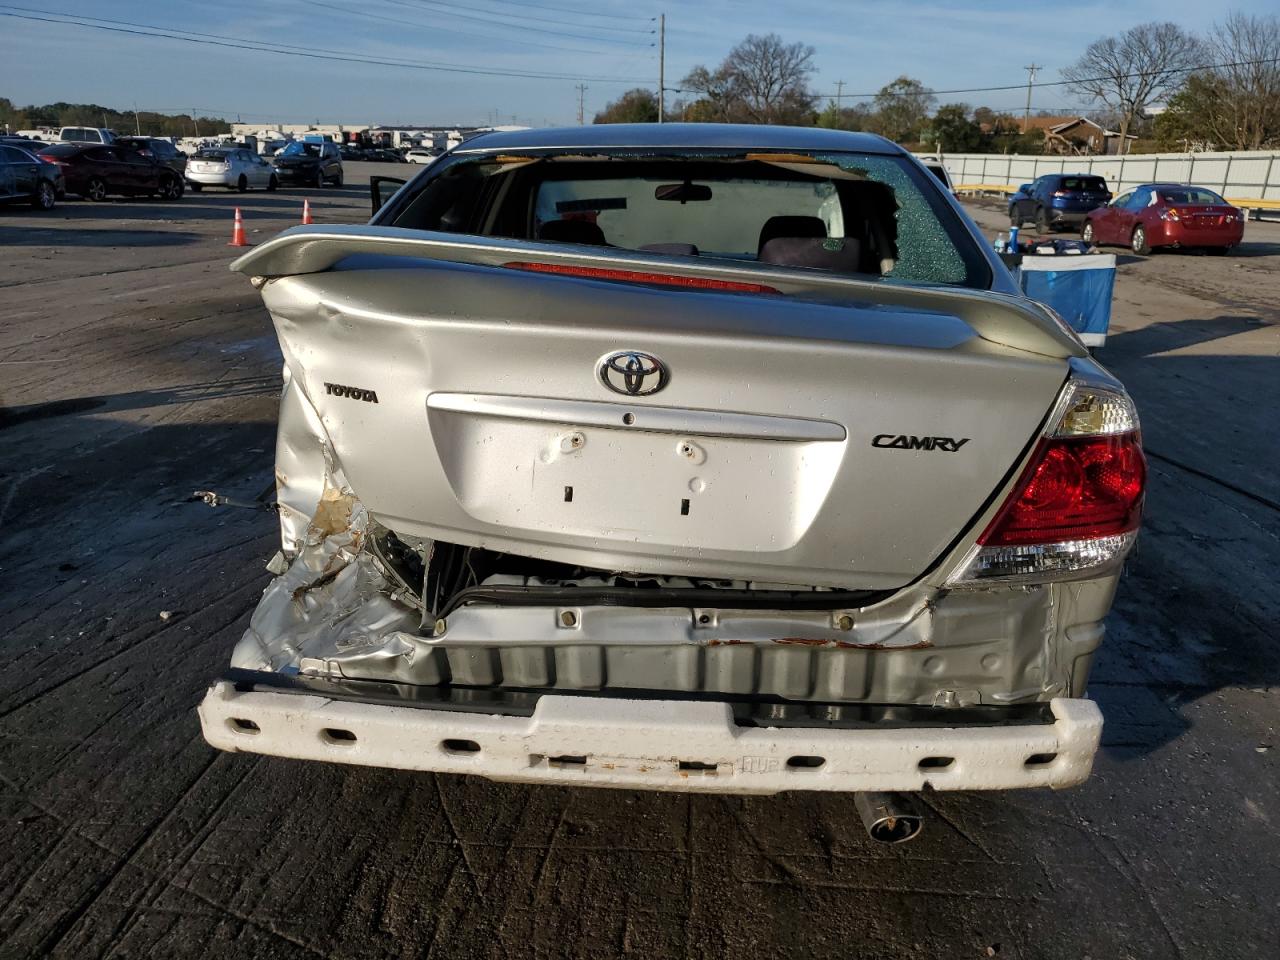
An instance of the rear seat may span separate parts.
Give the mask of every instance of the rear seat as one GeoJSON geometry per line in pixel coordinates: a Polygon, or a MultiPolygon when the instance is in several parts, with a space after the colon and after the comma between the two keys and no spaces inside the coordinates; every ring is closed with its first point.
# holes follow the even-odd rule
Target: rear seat
{"type": "Polygon", "coordinates": [[[699,256],[699,248],[694,244],[670,242],[672,243],[657,243],[641,245],[638,249],[642,251],[671,255],[694,256],[699,256]]]}
{"type": "Polygon", "coordinates": [[[775,216],[766,221],[761,231],[757,259],[762,263],[827,270],[844,273],[858,273],[861,267],[861,245],[856,238],[831,238],[827,236],[825,223],[819,217],[793,216],[775,216]]]}
{"type": "Polygon", "coordinates": [[[605,236],[602,230],[597,224],[584,220],[561,219],[543,223],[538,230],[538,238],[543,241],[590,245],[607,245],[605,236]]]}

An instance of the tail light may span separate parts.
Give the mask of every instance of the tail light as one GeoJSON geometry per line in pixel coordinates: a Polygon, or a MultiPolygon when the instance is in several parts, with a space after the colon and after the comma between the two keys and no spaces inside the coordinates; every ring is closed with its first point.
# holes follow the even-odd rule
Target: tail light
{"type": "Polygon", "coordinates": [[[1064,190],[1057,190],[1051,195],[1056,198],[1061,198],[1069,196],[1069,192],[1064,190]]]}
{"type": "Polygon", "coordinates": [[[69,166],[68,162],[57,157],[43,154],[39,154],[38,158],[44,162],[62,167],[69,166]]]}
{"type": "Polygon", "coordinates": [[[995,514],[950,582],[952,586],[1000,581],[1040,581],[1062,578],[1121,560],[1133,544],[1139,526],[1147,472],[1136,411],[1124,392],[1072,380],[1064,390],[1055,424],[1039,442],[1028,465],[1007,500],[995,514]]]}

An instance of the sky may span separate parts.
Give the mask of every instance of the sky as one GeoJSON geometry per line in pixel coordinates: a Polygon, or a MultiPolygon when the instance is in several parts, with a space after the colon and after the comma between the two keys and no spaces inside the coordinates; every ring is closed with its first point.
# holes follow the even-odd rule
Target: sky
{"type": "MultiPolygon", "coordinates": [[[[1237,0],[1227,7],[1196,0],[1137,0],[1064,4],[1057,0],[886,3],[882,0],[706,0],[692,4],[655,0],[49,0],[0,0],[0,93],[16,103],[93,102],[118,109],[188,112],[250,122],[457,125],[510,123],[538,126],[576,124],[580,83],[586,119],[632,86],[658,87],[657,15],[666,13],[666,86],[674,88],[695,64],[715,65],[748,33],[771,33],[815,47],[813,88],[826,96],[840,89],[848,106],[904,73],[937,90],[1026,84],[1025,64],[1041,64],[1039,81],[1052,81],[1093,40],[1148,20],[1169,20],[1200,34],[1228,12],[1274,13],[1274,0],[1237,0]],[[12,17],[5,13],[56,20],[61,14],[96,18],[111,31],[12,17]],[[174,33],[203,33],[202,43],[137,35],[151,27],[174,33]],[[276,52],[250,51],[233,46],[244,39],[273,44],[276,52]]],[[[941,95],[939,101],[1022,110],[1026,88],[1019,90],[941,95]]],[[[1082,107],[1066,87],[1036,88],[1031,107],[1068,114],[1082,107]]]]}

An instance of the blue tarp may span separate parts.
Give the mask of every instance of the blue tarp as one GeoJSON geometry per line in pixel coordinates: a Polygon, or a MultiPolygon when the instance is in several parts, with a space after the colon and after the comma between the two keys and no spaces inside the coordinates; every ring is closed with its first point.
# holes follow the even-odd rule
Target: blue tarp
{"type": "Polygon", "coordinates": [[[1021,260],[1020,283],[1026,295],[1053,308],[1082,338],[1087,345],[1098,346],[1104,344],[1109,325],[1115,274],[1115,257],[1111,255],[1025,256],[1021,260]]]}

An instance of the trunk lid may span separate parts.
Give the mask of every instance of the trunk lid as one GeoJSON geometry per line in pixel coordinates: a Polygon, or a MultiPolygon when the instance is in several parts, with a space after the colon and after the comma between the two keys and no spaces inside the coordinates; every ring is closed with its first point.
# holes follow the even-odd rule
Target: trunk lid
{"type": "MultiPolygon", "coordinates": [[[[1045,352],[1016,348],[978,335],[995,331],[1037,327],[1037,313],[1009,298],[839,280],[844,302],[822,302],[832,284],[803,272],[724,267],[714,263],[515,244],[502,255],[509,261],[607,261],[655,271],[809,288],[807,295],[760,295],[609,282],[480,264],[362,255],[346,242],[327,252],[261,248],[234,265],[245,272],[278,276],[262,287],[292,376],[313,404],[354,492],[377,519],[393,530],[595,568],[853,589],[895,588],[918,577],[950,546],[1007,478],[1038,432],[1066,376],[1072,340],[1022,333],[1045,352]]],[[[492,242],[471,244],[451,238],[453,258],[496,249],[492,242]]]]}

